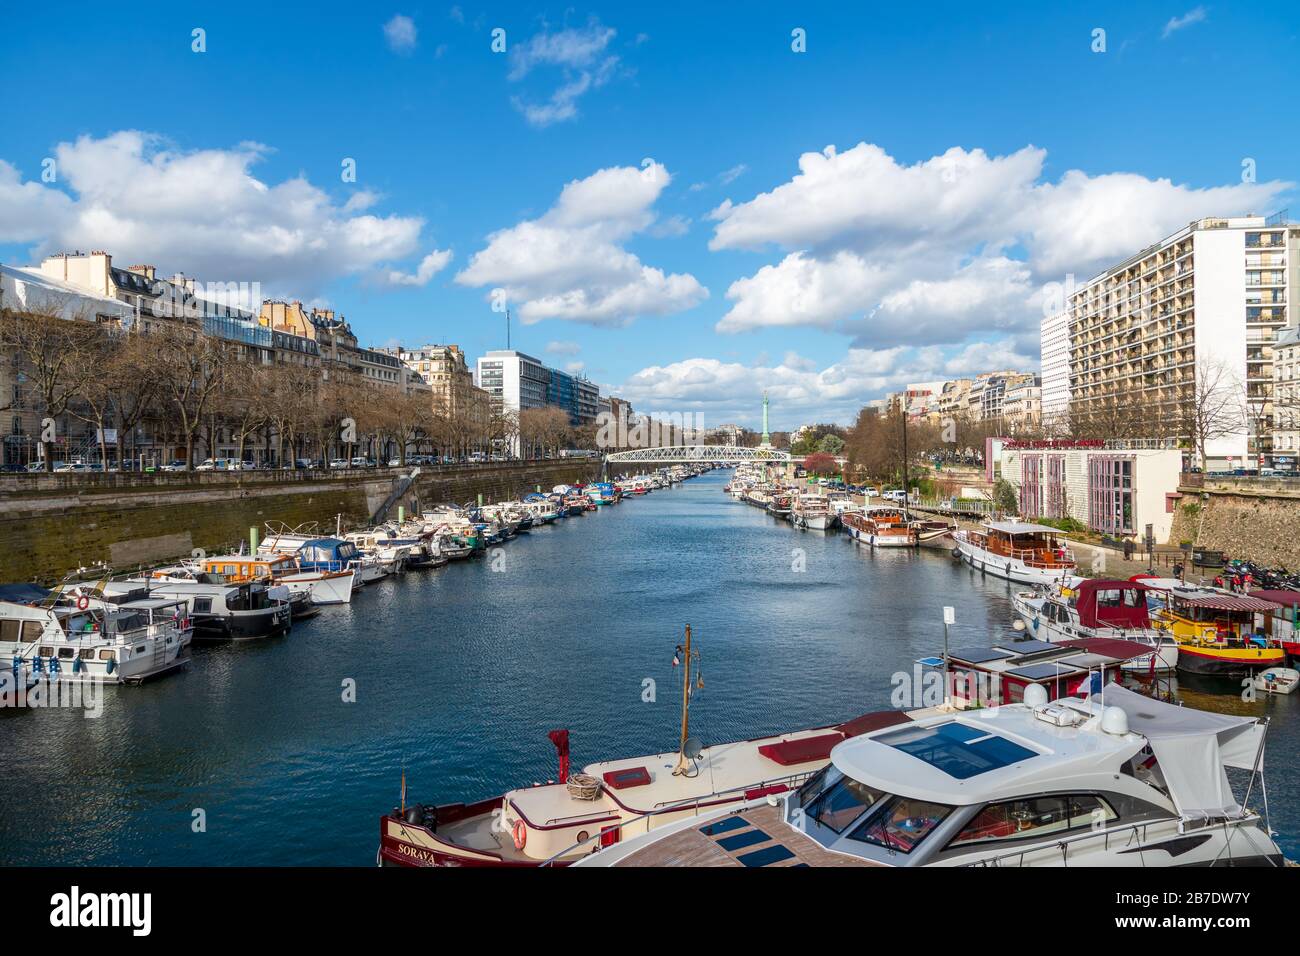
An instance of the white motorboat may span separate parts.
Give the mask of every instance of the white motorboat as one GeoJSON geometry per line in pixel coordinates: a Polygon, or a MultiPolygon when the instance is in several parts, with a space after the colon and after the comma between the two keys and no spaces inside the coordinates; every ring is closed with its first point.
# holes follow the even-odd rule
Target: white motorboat
{"type": "Polygon", "coordinates": [[[291,614],[287,588],[250,581],[238,583],[211,583],[194,580],[163,580],[147,577],[105,581],[102,591],[106,597],[155,597],[184,603],[197,640],[247,640],[289,633],[291,625],[291,614]]]}
{"type": "Polygon", "coordinates": [[[986,523],[980,531],[959,530],[953,533],[957,552],[961,558],[977,570],[1018,583],[1035,584],[1051,584],[1077,574],[1077,566],[1072,553],[1059,540],[1059,532],[1051,527],[1023,522],[1003,521],[986,523]]]}
{"type": "Polygon", "coordinates": [[[794,497],[791,504],[790,519],[795,526],[809,530],[826,530],[833,520],[826,497],[814,494],[803,494],[794,497]]]}
{"type": "Polygon", "coordinates": [[[1294,692],[1300,681],[1300,671],[1287,667],[1271,667],[1255,674],[1251,679],[1252,684],[1255,689],[1266,693],[1287,695],[1294,692]]]}
{"type": "Polygon", "coordinates": [[[1124,670],[1140,674],[1156,671],[1172,671],[1178,664],[1178,644],[1170,633],[1153,627],[1148,613],[1147,588],[1133,581],[1071,578],[1057,585],[1013,594],[1013,605],[1027,631],[1038,640],[1053,642],[1089,637],[1114,638],[1150,645],[1153,653],[1124,662],[1124,670]]]}
{"type": "Polygon", "coordinates": [[[681,820],[623,842],[613,841],[577,862],[577,866],[886,866],[1087,867],[1284,866],[1283,856],[1260,814],[1241,805],[1226,772],[1229,767],[1251,772],[1246,792],[1259,796],[1266,720],[1208,713],[1164,703],[1112,685],[1086,699],[1064,698],[1048,703],[1042,687],[1028,688],[1024,702],[968,712],[943,707],[912,715],[913,723],[877,730],[842,741],[831,752],[830,765],[791,795],[766,795],[743,806],[681,820]]]}
{"type": "Polygon", "coordinates": [[[136,682],[168,672],[189,662],[182,653],[189,624],[182,601],[150,600],[141,592],[118,604],[87,585],[48,595],[39,605],[0,600],[0,653],[14,676],[27,683],[35,679],[114,682],[136,682]]]}

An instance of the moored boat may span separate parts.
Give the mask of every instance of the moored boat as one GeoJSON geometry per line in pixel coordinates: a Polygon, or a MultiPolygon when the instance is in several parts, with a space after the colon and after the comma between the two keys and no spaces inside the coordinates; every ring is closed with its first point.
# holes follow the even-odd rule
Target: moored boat
{"type": "Polygon", "coordinates": [[[1271,613],[1278,607],[1275,603],[1247,595],[1237,595],[1205,587],[1173,586],[1164,591],[1163,606],[1152,613],[1153,625],[1173,637],[1179,647],[1178,670],[1194,674],[1227,677],[1252,677],[1259,671],[1286,667],[1286,650],[1255,622],[1255,615],[1271,613]]]}
{"type": "Polygon", "coordinates": [[[1040,688],[1024,701],[971,713],[939,710],[903,726],[880,729],[843,741],[832,750],[830,764],[793,794],[752,800],[740,808],[725,808],[610,845],[578,861],[580,866],[1002,866],[1060,867],[1284,866],[1284,859],[1259,813],[1237,802],[1226,768],[1249,771],[1248,795],[1262,770],[1266,719],[1213,714],[1177,707],[1112,685],[1102,694],[1047,703],[1040,688]]]}
{"type": "Polygon", "coordinates": [[[1037,584],[1050,584],[1077,573],[1077,566],[1071,551],[1060,542],[1058,530],[1047,526],[1015,521],[990,521],[977,531],[959,530],[953,533],[959,556],[977,570],[1018,583],[1037,584]]]}
{"type": "Polygon", "coordinates": [[[1125,662],[1124,669],[1136,673],[1173,670],[1176,666],[1179,654],[1177,642],[1166,632],[1154,627],[1149,616],[1146,587],[1133,581],[1072,578],[1053,586],[1044,586],[1032,591],[1018,591],[1012,596],[1013,604],[1029,634],[1042,641],[1056,642],[1085,637],[1107,637],[1142,643],[1152,648],[1151,653],[1125,662]]]}
{"type": "Polygon", "coordinates": [[[861,511],[848,512],[841,516],[841,523],[855,540],[873,547],[913,547],[917,542],[916,534],[902,509],[889,506],[874,506],[861,511]]]}

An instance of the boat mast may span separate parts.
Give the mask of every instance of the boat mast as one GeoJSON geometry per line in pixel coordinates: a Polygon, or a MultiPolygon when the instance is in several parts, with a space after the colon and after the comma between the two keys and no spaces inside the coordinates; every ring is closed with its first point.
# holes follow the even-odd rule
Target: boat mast
{"type": "Polygon", "coordinates": [[[688,768],[688,760],[686,756],[686,746],[689,735],[689,709],[691,689],[691,665],[692,657],[691,634],[691,628],[688,623],[685,628],[685,644],[677,649],[682,650],[683,662],[683,684],[681,718],[681,726],[679,748],[679,759],[677,765],[673,771],[673,775],[686,775],[688,768]]]}

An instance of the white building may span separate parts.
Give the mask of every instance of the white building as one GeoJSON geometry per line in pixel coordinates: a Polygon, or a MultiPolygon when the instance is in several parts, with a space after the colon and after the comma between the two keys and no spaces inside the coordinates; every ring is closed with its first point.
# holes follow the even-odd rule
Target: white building
{"type": "Polygon", "coordinates": [[[1283,471],[1298,471],[1297,464],[1300,457],[1300,328],[1292,326],[1280,334],[1274,343],[1273,462],[1274,467],[1283,471]]]}
{"type": "Polygon", "coordinates": [[[547,366],[538,359],[516,350],[494,350],[479,358],[474,373],[475,384],[486,392],[502,407],[518,411],[548,407],[557,407],[567,412],[573,425],[589,424],[595,421],[600,407],[599,387],[587,379],[547,366]]]}
{"type": "Polygon", "coordinates": [[[1254,407],[1230,434],[1206,442],[1210,467],[1238,467],[1271,454],[1273,346],[1277,333],[1288,325],[1287,300],[1300,285],[1300,227],[1274,217],[1202,218],[1100,274],[1071,294],[1062,312],[1045,318],[1042,324],[1044,405],[1057,412],[1063,402],[1085,414],[1089,403],[1127,402],[1139,405],[1167,430],[1175,429],[1197,394],[1197,375],[1219,368],[1225,386],[1240,392],[1238,405],[1254,407]],[[1061,363],[1060,324],[1067,325],[1068,363],[1061,363]]]}
{"type": "Polygon", "coordinates": [[[1018,492],[1021,518],[1073,518],[1095,531],[1115,537],[1141,540],[1149,523],[1156,543],[1167,543],[1180,496],[1178,490],[1183,454],[1173,443],[1146,442],[1058,441],[1016,441],[993,439],[991,477],[1006,479],[1018,492]]]}
{"type": "Polygon", "coordinates": [[[1050,426],[1062,422],[1068,413],[1070,402],[1069,360],[1069,311],[1063,310],[1043,319],[1040,332],[1041,366],[1041,413],[1044,424],[1050,426]]]}

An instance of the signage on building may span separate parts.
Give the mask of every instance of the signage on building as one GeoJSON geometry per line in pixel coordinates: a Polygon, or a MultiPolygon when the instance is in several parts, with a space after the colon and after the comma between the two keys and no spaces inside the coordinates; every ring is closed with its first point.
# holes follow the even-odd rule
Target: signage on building
{"type": "Polygon", "coordinates": [[[1002,447],[1007,450],[1035,449],[1058,450],[1105,448],[1105,441],[1098,439],[1079,439],[1075,440],[1007,440],[1002,447]]]}

